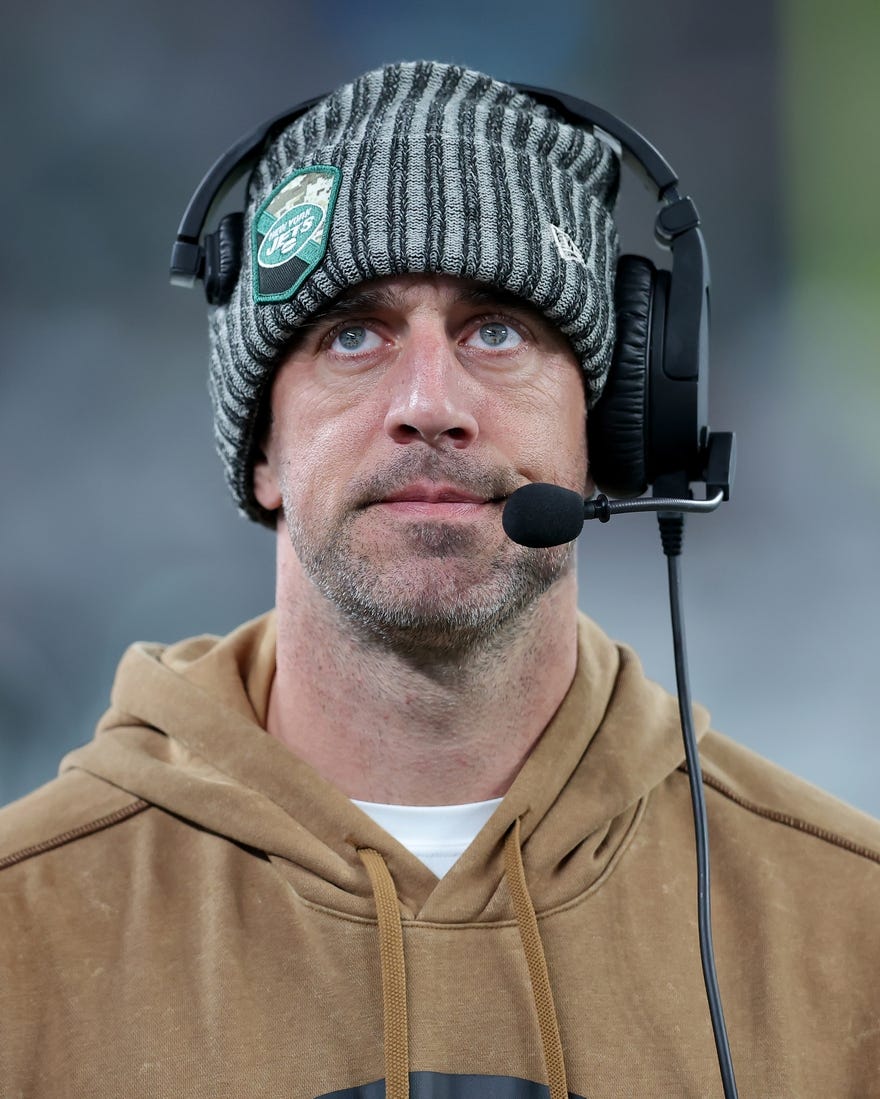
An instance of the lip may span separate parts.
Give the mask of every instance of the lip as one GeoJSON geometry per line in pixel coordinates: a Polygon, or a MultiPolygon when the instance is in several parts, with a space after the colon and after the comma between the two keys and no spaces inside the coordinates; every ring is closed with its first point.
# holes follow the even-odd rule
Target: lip
{"type": "Polygon", "coordinates": [[[398,489],[376,502],[386,504],[483,504],[494,501],[456,486],[430,482],[417,482],[398,489]]]}
{"type": "Polygon", "coordinates": [[[372,507],[381,509],[383,513],[404,518],[444,520],[463,520],[486,514],[487,507],[498,504],[500,499],[486,497],[452,484],[420,481],[399,488],[373,503],[372,507]]]}

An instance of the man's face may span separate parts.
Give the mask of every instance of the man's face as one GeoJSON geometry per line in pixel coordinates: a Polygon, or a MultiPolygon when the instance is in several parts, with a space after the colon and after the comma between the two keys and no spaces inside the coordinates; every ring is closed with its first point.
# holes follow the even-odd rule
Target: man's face
{"type": "Polygon", "coordinates": [[[255,491],[260,504],[271,510],[280,506],[295,555],[296,582],[312,586],[366,636],[414,655],[428,651],[465,654],[494,636],[574,566],[571,546],[538,551],[516,545],[502,532],[501,513],[507,495],[529,481],[549,481],[584,493],[587,483],[584,393],[580,366],[565,338],[527,304],[481,285],[445,276],[408,275],[362,283],[307,328],[276,374],[271,395],[272,421],[265,444],[265,458],[255,466],[255,491]]]}

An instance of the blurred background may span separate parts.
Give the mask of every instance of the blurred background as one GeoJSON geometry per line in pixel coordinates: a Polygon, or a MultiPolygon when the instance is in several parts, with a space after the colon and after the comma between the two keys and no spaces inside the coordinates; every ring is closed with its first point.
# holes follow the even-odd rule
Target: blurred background
{"type": "MultiPolygon", "coordinates": [[[[124,647],[135,639],[167,641],[202,632],[223,633],[273,604],[274,539],[236,515],[214,455],[206,383],[207,339],[202,295],[168,286],[167,261],[180,214],[204,171],[229,144],[264,118],[387,61],[428,57],[467,64],[501,77],[557,88],[605,106],[643,132],[670,160],[701,211],[713,272],[711,424],[738,433],[739,465],[733,500],[715,515],[690,520],[684,574],[692,685],[717,728],[862,809],[880,816],[880,753],[877,731],[880,522],[880,380],[874,347],[880,278],[880,152],[876,116],[880,95],[880,7],[872,0],[765,2],[542,0],[451,0],[422,8],[406,0],[254,0],[249,4],[35,0],[6,9],[0,52],[4,127],[0,412],[0,803],[52,778],[63,753],[91,737],[124,647]]],[[[607,631],[637,648],[651,677],[674,684],[663,557],[652,517],[588,525],[579,545],[582,605],[607,631]]],[[[665,259],[652,243],[654,203],[639,182],[626,179],[621,202],[623,248],[665,259]]]]}

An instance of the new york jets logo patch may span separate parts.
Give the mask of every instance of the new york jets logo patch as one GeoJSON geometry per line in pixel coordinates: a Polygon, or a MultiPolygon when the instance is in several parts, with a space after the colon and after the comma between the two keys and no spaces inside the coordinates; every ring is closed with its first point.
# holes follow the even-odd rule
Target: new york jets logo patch
{"type": "Polygon", "coordinates": [[[253,295],[255,302],[273,302],[289,299],[316,268],[325,254],[334,207],[341,177],[339,170],[333,166],[317,165],[300,169],[290,175],[274,190],[257,211],[252,230],[253,278],[253,295]]]}

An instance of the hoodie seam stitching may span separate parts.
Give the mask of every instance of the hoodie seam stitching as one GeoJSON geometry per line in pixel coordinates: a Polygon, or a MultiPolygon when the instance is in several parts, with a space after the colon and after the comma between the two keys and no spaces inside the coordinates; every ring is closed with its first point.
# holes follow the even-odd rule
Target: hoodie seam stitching
{"type": "MultiPolygon", "coordinates": [[[[867,859],[880,864],[880,852],[856,842],[828,829],[823,828],[805,819],[764,806],[741,795],[720,780],[702,770],[703,781],[714,790],[742,808],[757,815],[819,839],[867,859]]],[[[682,764],[678,769],[686,774],[686,765],[682,764]]]]}
{"type": "Polygon", "coordinates": [[[129,805],[57,835],[51,838],[26,847],[0,858],[0,870],[16,865],[36,856],[58,848],[85,836],[96,833],[132,817],[150,807],[150,803],[141,799],[137,799],[129,805]]]}

